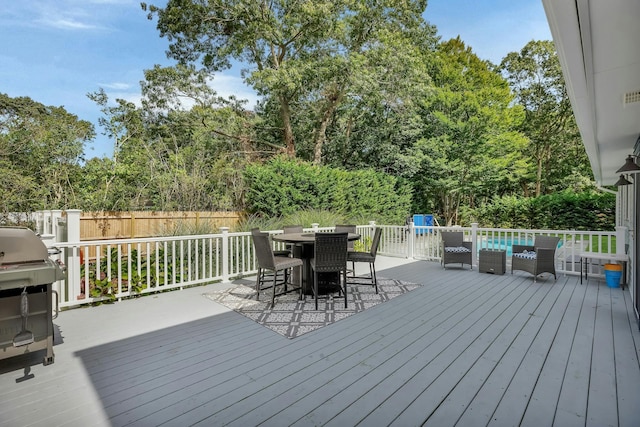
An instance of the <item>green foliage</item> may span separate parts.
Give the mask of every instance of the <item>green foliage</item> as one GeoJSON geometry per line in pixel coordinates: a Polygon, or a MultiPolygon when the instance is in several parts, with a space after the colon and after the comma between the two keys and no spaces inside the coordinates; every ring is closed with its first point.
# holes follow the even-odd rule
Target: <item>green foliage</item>
{"type": "Polygon", "coordinates": [[[158,234],[161,236],[178,236],[201,235],[212,234],[219,233],[219,229],[212,221],[187,221],[179,219],[169,225],[160,229],[158,234]]]}
{"type": "Polygon", "coordinates": [[[3,184],[0,188],[0,212],[30,212],[42,208],[57,209],[72,208],[78,206],[72,186],[80,174],[80,164],[82,160],[83,144],[93,138],[94,130],[91,124],[66,111],[63,107],[46,106],[27,97],[12,98],[0,92],[0,173],[3,179],[3,184]]]}
{"type": "Polygon", "coordinates": [[[203,74],[188,67],[156,67],[145,72],[146,81],[142,82],[143,109],[118,98],[114,107],[102,89],[88,96],[101,107],[104,116],[99,120],[106,134],[114,140],[114,158],[89,159],[80,178],[77,192],[84,208],[92,210],[132,210],[153,208],[159,210],[230,210],[239,208],[244,190],[241,172],[246,159],[243,153],[251,136],[242,133],[252,119],[242,108],[242,103],[221,100],[209,87],[203,74]],[[185,98],[197,105],[187,108],[182,105],[185,98]]]}
{"type": "Polygon", "coordinates": [[[612,231],[615,220],[615,195],[590,191],[576,193],[569,191],[564,191],[535,198],[519,198],[511,196],[495,197],[491,202],[477,208],[465,210],[463,214],[465,226],[475,221],[484,227],[544,229],[591,230],[612,231]]]}
{"type": "Polygon", "coordinates": [[[294,157],[302,145],[305,158],[320,164],[323,147],[327,142],[327,128],[333,115],[342,103],[361,96],[363,87],[393,87],[419,85],[425,80],[413,65],[435,39],[435,28],[425,22],[422,16],[426,6],[426,0],[397,1],[393,0],[372,1],[324,0],[294,2],[279,0],[267,2],[255,0],[219,0],[206,2],[169,0],[164,7],[142,4],[150,20],[157,16],[157,27],[161,35],[170,41],[168,55],[182,64],[197,64],[211,73],[228,68],[233,61],[249,65],[244,72],[245,81],[268,100],[266,105],[272,107],[270,128],[272,148],[279,145],[290,157],[294,157]]]}
{"type": "Polygon", "coordinates": [[[521,179],[526,195],[540,195],[568,188],[566,177],[573,176],[571,181],[579,182],[581,176],[591,180],[592,174],[574,117],[558,57],[552,41],[531,41],[518,52],[511,52],[503,60],[499,69],[508,81],[516,97],[517,103],[523,107],[526,119],[517,128],[528,137],[528,143],[524,151],[530,160],[527,165],[527,173],[523,174],[521,179]]]}
{"type": "MultiPolygon", "coordinates": [[[[207,2],[169,0],[164,7],[142,5],[156,19],[160,35],[170,40],[169,56],[180,63],[172,67],[156,66],[144,72],[141,107],[123,99],[110,100],[102,89],[88,95],[105,115],[98,121],[115,145],[112,158],[94,158],[82,163],[82,145],[93,136],[92,126],[56,107],[46,107],[27,98],[11,98],[0,94],[0,166],[5,184],[0,190],[0,220],[6,212],[70,207],[88,210],[248,210],[248,223],[272,216],[274,222],[331,225],[336,223],[403,222],[408,213],[427,212],[444,219],[441,224],[464,224],[478,218],[509,226],[544,226],[552,217],[556,225],[571,224],[574,228],[605,227],[613,223],[608,208],[598,208],[598,216],[569,206],[594,205],[582,196],[520,199],[535,194],[551,194],[569,190],[578,193],[593,188],[588,162],[575,125],[552,42],[530,42],[521,51],[509,54],[498,67],[477,57],[460,38],[438,43],[434,29],[421,18],[427,1],[377,1],[259,2],[255,0],[218,0],[207,2]],[[245,100],[219,98],[210,83],[217,71],[238,60],[251,66],[241,75],[263,97],[254,112],[247,110],[245,100]]],[[[176,229],[165,232],[190,234],[199,230],[176,229]]]]}
{"type": "Polygon", "coordinates": [[[236,231],[248,231],[255,227],[261,230],[276,230],[281,229],[286,225],[295,225],[299,224],[308,229],[313,224],[319,224],[320,227],[326,227],[333,226],[337,224],[352,223],[360,224],[360,222],[354,222],[349,218],[338,214],[332,211],[320,210],[302,210],[283,216],[271,217],[267,217],[257,214],[251,215],[239,222],[236,231]]]}
{"type": "Polygon", "coordinates": [[[411,196],[410,188],[394,177],[369,170],[350,172],[335,168],[322,167],[278,157],[264,164],[252,164],[245,169],[245,177],[249,191],[246,196],[248,212],[268,217],[286,217],[300,211],[311,210],[326,210],[334,212],[341,217],[354,218],[367,215],[371,218],[395,222],[402,221],[409,211],[411,196]]]}
{"type": "Polygon", "coordinates": [[[174,251],[170,245],[166,250],[162,246],[148,255],[144,253],[139,253],[137,249],[132,249],[128,256],[123,254],[118,260],[118,247],[112,247],[109,253],[105,250],[101,255],[98,267],[95,261],[89,261],[88,281],[85,272],[85,264],[81,264],[81,289],[83,294],[88,293],[91,298],[102,298],[102,302],[114,302],[118,291],[118,281],[120,280],[122,290],[126,292],[130,287],[132,294],[140,293],[149,286],[154,287],[169,284],[175,279],[176,283],[180,280],[179,263],[185,263],[178,254],[179,250],[174,251]],[[138,272],[137,263],[140,256],[140,269],[138,272]],[[165,251],[168,261],[165,265],[165,251]],[[96,274],[99,268],[100,276],[96,274]]]}
{"type": "Polygon", "coordinates": [[[507,194],[513,191],[526,162],[520,151],[526,141],[523,135],[513,130],[523,119],[522,108],[513,105],[513,97],[505,80],[493,70],[491,64],[478,58],[460,39],[456,38],[443,43],[438,48],[438,53],[431,67],[430,74],[434,81],[433,96],[422,99],[422,134],[413,146],[414,156],[419,162],[419,171],[413,179],[417,198],[414,203],[415,211],[435,212],[449,224],[459,223],[459,210],[465,206],[471,206],[495,194],[507,194]]]}

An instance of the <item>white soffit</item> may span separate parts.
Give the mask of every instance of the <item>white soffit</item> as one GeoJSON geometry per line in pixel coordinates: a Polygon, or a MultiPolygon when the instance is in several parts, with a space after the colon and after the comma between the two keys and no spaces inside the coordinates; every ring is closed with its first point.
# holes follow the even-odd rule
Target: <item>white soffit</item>
{"type": "Polygon", "coordinates": [[[640,102],[624,102],[635,100],[640,87],[640,0],[542,0],[561,64],[574,112],[596,180],[601,184],[610,185],[619,177],[614,173],[624,162],[625,157],[633,151],[634,144],[640,133],[640,102]]]}

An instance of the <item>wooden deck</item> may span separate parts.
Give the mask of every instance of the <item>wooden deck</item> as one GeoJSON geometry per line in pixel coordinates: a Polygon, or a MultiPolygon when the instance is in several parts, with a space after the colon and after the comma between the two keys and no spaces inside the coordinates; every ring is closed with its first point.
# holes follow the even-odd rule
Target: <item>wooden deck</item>
{"type": "Polygon", "coordinates": [[[636,426],[640,425],[640,337],[628,290],[608,288],[603,280],[591,279],[581,286],[576,276],[533,280],[527,273],[492,275],[452,268],[443,270],[438,263],[378,257],[379,276],[423,283],[424,287],[322,329],[289,340],[203,297],[205,286],[96,307],[68,310],[54,321],[57,331],[55,363],[49,366],[19,358],[0,360],[0,426],[189,426],[252,425],[409,426],[636,426]]]}

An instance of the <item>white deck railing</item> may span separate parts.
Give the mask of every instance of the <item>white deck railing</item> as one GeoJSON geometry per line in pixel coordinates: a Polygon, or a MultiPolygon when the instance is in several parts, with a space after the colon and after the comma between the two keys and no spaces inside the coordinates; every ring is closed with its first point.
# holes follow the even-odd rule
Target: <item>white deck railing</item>
{"type": "MultiPolygon", "coordinates": [[[[220,234],[57,243],[46,242],[61,249],[59,258],[67,266],[67,279],[55,284],[60,298],[60,306],[65,307],[116,300],[157,292],[169,291],[195,285],[214,282],[225,282],[257,273],[257,265],[250,232],[231,233],[224,228],[220,234]]],[[[580,274],[580,252],[587,250],[616,253],[625,237],[619,229],[617,237],[615,232],[502,229],[471,227],[445,227],[381,225],[382,233],[378,255],[439,261],[441,257],[440,232],[444,230],[459,230],[465,232],[465,240],[474,242],[473,263],[477,266],[477,254],[481,248],[506,249],[509,255],[511,244],[531,243],[536,235],[558,235],[561,239],[556,258],[556,270],[562,274],[580,274]]],[[[358,226],[363,248],[368,250],[376,223],[358,226]]],[[[330,227],[321,228],[314,226],[311,231],[332,231],[330,227]]],[[[274,235],[282,231],[271,231],[274,235]]],[[[598,270],[589,274],[600,274],[598,270]]]]}

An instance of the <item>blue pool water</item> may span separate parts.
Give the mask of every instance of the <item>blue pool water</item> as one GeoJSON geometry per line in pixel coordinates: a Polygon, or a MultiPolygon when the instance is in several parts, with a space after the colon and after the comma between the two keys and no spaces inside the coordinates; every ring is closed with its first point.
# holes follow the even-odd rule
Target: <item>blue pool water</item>
{"type": "Polygon", "coordinates": [[[519,245],[533,245],[533,239],[519,238],[495,238],[491,239],[482,240],[480,247],[480,249],[497,249],[506,250],[506,255],[511,257],[512,251],[512,247],[514,244],[519,245]]]}

